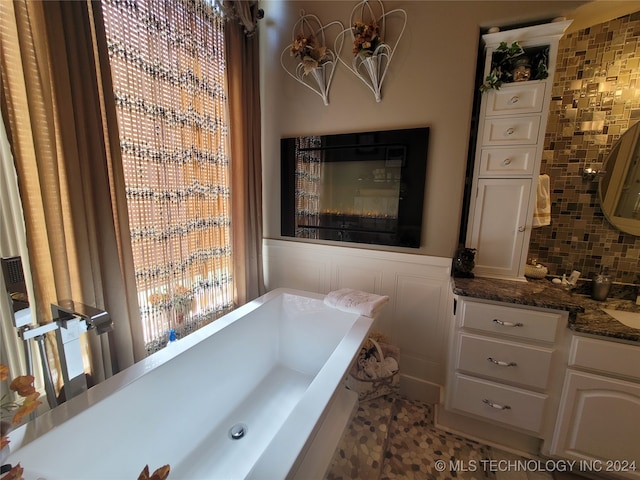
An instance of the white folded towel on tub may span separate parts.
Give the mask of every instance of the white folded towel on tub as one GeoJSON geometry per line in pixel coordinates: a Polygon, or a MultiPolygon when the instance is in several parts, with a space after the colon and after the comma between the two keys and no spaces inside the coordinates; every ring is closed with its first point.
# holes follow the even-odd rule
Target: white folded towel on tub
{"type": "Polygon", "coordinates": [[[389,301],[389,297],[365,292],[348,288],[338,289],[327,294],[323,302],[329,306],[350,313],[355,313],[372,318],[376,316],[384,305],[389,301]]]}

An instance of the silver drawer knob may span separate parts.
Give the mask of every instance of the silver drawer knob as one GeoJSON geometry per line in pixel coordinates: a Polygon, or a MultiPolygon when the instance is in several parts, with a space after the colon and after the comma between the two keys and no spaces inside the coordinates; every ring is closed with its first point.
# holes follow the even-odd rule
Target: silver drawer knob
{"type": "Polygon", "coordinates": [[[514,134],[515,132],[515,128],[511,127],[506,130],[505,131],[506,136],[510,136],[514,134]]]}
{"type": "Polygon", "coordinates": [[[502,163],[502,165],[507,166],[511,164],[512,162],[513,161],[509,158],[505,158],[502,163]]]}
{"type": "Polygon", "coordinates": [[[510,104],[514,104],[518,103],[519,99],[519,97],[517,96],[513,96],[509,101],[510,104]]]}

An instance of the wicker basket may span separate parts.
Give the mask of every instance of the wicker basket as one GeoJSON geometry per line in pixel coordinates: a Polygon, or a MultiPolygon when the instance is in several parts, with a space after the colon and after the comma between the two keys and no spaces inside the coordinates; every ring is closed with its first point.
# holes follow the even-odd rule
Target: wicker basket
{"type": "MultiPolygon", "coordinates": [[[[393,393],[397,393],[399,389],[399,375],[397,370],[391,375],[384,377],[368,379],[369,378],[362,378],[362,367],[357,360],[352,366],[345,380],[345,387],[357,393],[360,401],[364,401],[369,400],[393,393]]],[[[376,348],[376,357],[379,362],[383,362],[385,358],[389,357],[395,359],[399,366],[399,348],[395,346],[384,343],[379,343],[370,337],[369,340],[376,348]]],[[[357,358],[360,358],[365,349],[361,353],[357,358]]]]}
{"type": "Polygon", "coordinates": [[[540,264],[535,265],[525,264],[525,277],[536,279],[541,279],[545,277],[548,273],[548,268],[540,264]]]}

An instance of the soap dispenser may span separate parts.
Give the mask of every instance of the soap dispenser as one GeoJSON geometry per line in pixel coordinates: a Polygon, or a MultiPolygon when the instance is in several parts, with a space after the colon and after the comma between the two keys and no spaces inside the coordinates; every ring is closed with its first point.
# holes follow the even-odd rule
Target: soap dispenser
{"type": "Polygon", "coordinates": [[[594,277],[592,283],[592,298],[595,300],[602,301],[606,300],[610,290],[611,286],[611,280],[609,274],[608,267],[604,267],[599,274],[594,277]]]}

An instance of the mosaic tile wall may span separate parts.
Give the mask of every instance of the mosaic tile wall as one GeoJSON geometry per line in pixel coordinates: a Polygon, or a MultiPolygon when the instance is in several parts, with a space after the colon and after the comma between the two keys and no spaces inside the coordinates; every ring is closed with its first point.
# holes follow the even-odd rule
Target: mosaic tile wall
{"type": "Polygon", "coordinates": [[[608,266],[615,281],[631,283],[640,279],[640,237],[623,233],[611,226],[602,213],[598,200],[598,182],[582,178],[582,172],[585,167],[601,169],[613,144],[631,126],[640,120],[640,12],[566,35],[560,42],[541,171],[551,177],[552,225],[533,229],[528,256],[547,266],[551,274],[569,273],[575,269],[582,272],[582,278],[591,278],[603,266],[608,266]]]}

